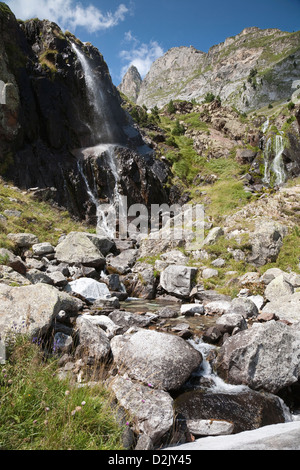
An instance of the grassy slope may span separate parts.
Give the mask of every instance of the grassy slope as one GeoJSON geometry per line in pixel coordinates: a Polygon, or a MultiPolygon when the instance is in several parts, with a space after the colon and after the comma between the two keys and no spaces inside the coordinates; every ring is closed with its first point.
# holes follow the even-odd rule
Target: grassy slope
{"type": "MultiPolygon", "coordinates": [[[[173,135],[173,131],[176,125],[176,120],[183,121],[189,128],[209,132],[209,124],[202,122],[200,114],[192,113],[184,115],[175,115],[176,118],[160,113],[160,120],[157,124],[165,131],[168,145],[164,143],[159,145],[158,153],[165,156],[171,164],[173,176],[169,184],[179,184],[183,190],[190,194],[192,203],[200,203],[204,204],[206,216],[217,225],[223,226],[226,217],[233,214],[251,202],[255,202],[258,196],[245,191],[241,177],[249,171],[249,166],[239,164],[235,158],[235,148],[228,158],[207,159],[205,155],[199,156],[193,148],[193,140],[183,135],[173,135]],[[199,172],[203,176],[213,174],[219,179],[213,184],[203,184],[199,186],[194,179],[199,172]]],[[[218,240],[216,244],[205,249],[213,255],[224,258],[226,262],[225,268],[218,268],[219,274],[218,278],[212,278],[208,280],[199,280],[207,288],[215,288],[222,292],[234,295],[238,294],[239,288],[229,282],[231,277],[226,274],[231,271],[236,272],[235,277],[257,269],[253,266],[244,261],[235,261],[227,249],[246,249],[249,247],[247,235],[240,244],[223,236],[218,240]]],[[[300,222],[297,228],[297,224],[284,239],[284,243],[277,261],[258,269],[262,273],[270,267],[277,267],[286,271],[290,270],[300,273],[299,265],[300,227],[300,222]]],[[[286,104],[278,103],[272,108],[264,108],[247,116],[241,116],[242,121],[251,127],[251,121],[260,115],[269,116],[271,120],[281,115],[287,118],[291,117],[291,113],[287,108],[286,104]]],[[[190,259],[190,265],[202,267],[203,263],[190,259]]],[[[299,178],[288,184],[299,184],[299,178]]],[[[213,268],[210,261],[206,261],[205,265],[213,268]]],[[[275,194],[271,189],[270,197],[275,194]]],[[[149,262],[153,264],[153,260],[149,257],[149,262]]]]}
{"type": "Polygon", "coordinates": [[[89,231],[94,232],[94,229],[76,221],[70,216],[68,212],[57,209],[45,202],[39,202],[27,192],[23,192],[19,190],[11,185],[7,184],[0,178],[0,214],[5,215],[4,210],[16,210],[21,212],[21,217],[15,217],[7,216],[7,221],[0,223],[0,247],[5,248],[12,249],[13,245],[7,238],[7,233],[32,233],[38,236],[40,242],[47,241],[55,245],[62,233],[68,233],[71,231],[89,231]]]}

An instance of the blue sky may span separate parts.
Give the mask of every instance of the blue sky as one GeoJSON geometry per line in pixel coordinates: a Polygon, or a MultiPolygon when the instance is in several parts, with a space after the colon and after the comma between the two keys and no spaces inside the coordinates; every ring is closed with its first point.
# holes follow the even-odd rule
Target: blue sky
{"type": "Polygon", "coordinates": [[[68,29],[84,42],[90,42],[99,49],[107,63],[114,83],[118,86],[124,73],[131,64],[135,64],[144,78],[152,62],[172,47],[192,45],[198,49],[207,52],[210,47],[223,41],[228,37],[240,33],[245,27],[256,26],[263,29],[274,28],[292,32],[300,29],[300,0],[254,0],[248,1],[234,0],[79,0],[6,0],[16,17],[24,20],[35,17],[54,21],[64,30],[68,29]]]}

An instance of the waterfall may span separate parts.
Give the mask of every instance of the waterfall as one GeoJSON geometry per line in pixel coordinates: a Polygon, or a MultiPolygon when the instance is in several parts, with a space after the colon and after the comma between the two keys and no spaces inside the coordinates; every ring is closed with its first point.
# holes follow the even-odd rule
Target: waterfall
{"type": "Polygon", "coordinates": [[[72,48],[81,64],[83,72],[90,106],[93,110],[93,123],[90,127],[96,144],[94,147],[79,150],[80,159],[102,156],[104,162],[113,176],[114,182],[113,187],[108,195],[110,206],[103,209],[103,205],[99,203],[99,200],[95,183],[93,190],[89,185],[89,183],[84,173],[84,169],[79,160],[78,169],[85,183],[88,195],[95,206],[97,211],[97,233],[114,239],[115,233],[114,205],[122,203],[122,199],[119,189],[120,178],[118,168],[118,163],[115,150],[118,145],[118,130],[111,113],[109,101],[103,90],[104,83],[101,79],[93,70],[86,55],[72,42],[72,48]]]}
{"type": "Polygon", "coordinates": [[[264,157],[264,176],[263,181],[269,185],[273,174],[275,178],[274,183],[275,186],[279,186],[283,184],[286,180],[286,176],[284,164],[283,159],[283,153],[285,146],[284,138],[281,132],[275,135],[269,135],[269,137],[267,133],[269,128],[269,119],[267,119],[262,127],[262,131],[265,136],[265,143],[263,151],[264,157]]]}
{"type": "Polygon", "coordinates": [[[115,146],[108,144],[101,144],[94,147],[86,148],[78,150],[74,153],[77,157],[77,168],[85,184],[87,192],[91,201],[96,206],[97,226],[97,233],[102,236],[107,236],[112,239],[115,238],[116,215],[115,210],[115,205],[118,204],[120,209],[122,200],[119,188],[120,179],[117,164],[115,160],[115,146]],[[112,175],[114,180],[114,184],[108,196],[109,204],[103,204],[99,202],[99,199],[96,182],[96,178],[93,172],[93,185],[91,186],[85,174],[83,162],[96,157],[103,159],[103,166],[107,166],[112,175]]]}
{"type": "Polygon", "coordinates": [[[84,73],[84,78],[88,94],[89,104],[92,106],[94,114],[94,121],[92,129],[96,143],[115,143],[115,138],[113,130],[112,119],[109,119],[110,115],[110,109],[105,95],[103,92],[103,85],[91,67],[87,58],[83,52],[72,42],[72,48],[80,62],[84,73]]]}
{"type": "Polygon", "coordinates": [[[286,178],[283,160],[282,155],[283,155],[284,147],[284,140],[282,136],[283,135],[276,135],[275,138],[275,155],[272,166],[272,169],[276,177],[275,184],[279,186],[280,185],[284,183],[286,178]]]}

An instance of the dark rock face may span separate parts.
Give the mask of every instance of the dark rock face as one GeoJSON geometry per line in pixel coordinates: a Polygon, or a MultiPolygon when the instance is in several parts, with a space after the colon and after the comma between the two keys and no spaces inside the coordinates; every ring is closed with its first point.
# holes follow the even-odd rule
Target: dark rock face
{"type": "Polygon", "coordinates": [[[231,421],[234,425],[234,433],[258,428],[262,426],[284,422],[284,414],[279,397],[271,394],[263,394],[249,390],[238,394],[232,393],[213,393],[196,390],[196,391],[187,392],[179,396],[175,401],[174,406],[179,418],[184,419],[211,419],[231,421]]]}
{"type": "MultiPolygon", "coordinates": [[[[124,172],[123,195],[130,193],[132,201],[146,203],[151,201],[151,193],[163,198],[162,202],[167,200],[161,176],[166,174],[166,170],[159,171],[159,165],[149,149],[149,157],[140,156],[139,149],[145,147],[141,136],[127,113],[122,109],[119,93],[112,83],[108,68],[102,56],[96,48],[88,44],[84,45],[70,33],[63,34],[59,27],[54,23],[35,19],[19,24],[8,8],[0,12],[0,32],[3,42],[0,46],[0,77],[6,89],[6,104],[0,104],[0,137],[1,173],[21,188],[55,188],[54,199],[58,205],[65,207],[78,217],[93,222],[95,210],[87,193],[86,186],[79,171],[74,150],[102,143],[95,131],[95,108],[89,96],[82,64],[72,44],[84,55],[95,75],[106,111],[104,119],[97,125],[108,128],[116,144],[123,148],[124,157],[120,158],[122,176],[124,172]]],[[[106,169],[101,167],[97,159],[92,163],[99,166],[97,173],[103,176],[97,184],[102,187],[106,169]]],[[[104,187],[100,196],[104,198],[108,196],[108,190],[104,187]]]]}

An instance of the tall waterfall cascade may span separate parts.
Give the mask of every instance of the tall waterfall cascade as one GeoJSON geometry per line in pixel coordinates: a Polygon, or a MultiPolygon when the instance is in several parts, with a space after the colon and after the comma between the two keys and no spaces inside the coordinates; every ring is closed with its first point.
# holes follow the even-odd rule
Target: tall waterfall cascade
{"type": "Polygon", "coordinates": [[[81,149],[76,153],[80,155],[78,162],[78,170],[82,177],[85,183],[87,192],[92,203],[96,206],[97,222],[97,233],[111,238],[115,238],[115,208],[118,204],[119,210],[122,206],[122,197],[119,189],[120,179],[117,156],[116,158],[116,148],[120,146],[117,141],[115,130],[112,124],[113,120],[110,116],[109,104],[103,90],[103,86],[99,78],[93,70],[86,55],[72,42],[72,48],[81,64],[84,76],[89,104],[93,112],[93,123],[89,126],[95,142],[95,146],[81,149]],[[92,187],[90,184],[84,172],[83,160],[101,156],[104,166],[108,167],[114,181],[113,187],[108,195],[109,203],[104,205],[100,203],[95,182],[95,175],[92,187]]]}
{"type": "Polygon", "coordinates": [[[262,131],[264,135],[264,150],[263,148],[264,156],[264,176],[263,181],[268,184],[272,183],[276,186],[282,185],[286,180],[286,174],[285,167],[283,159],[283,154],[285,146],[285,140],[284,142],[283,132],[279,131],[279,134],[274,134],[269,132],[269,127],[270,125],[269,120],[266,120],[262,127],[262,131]]]}

